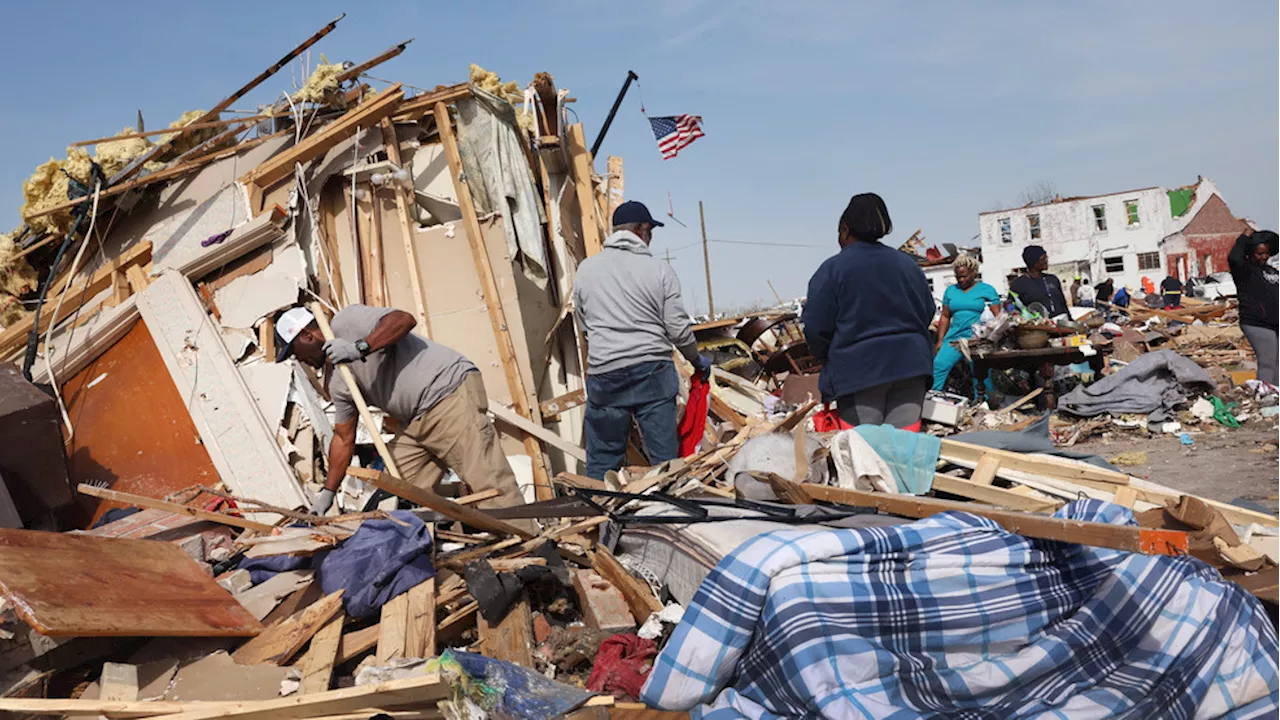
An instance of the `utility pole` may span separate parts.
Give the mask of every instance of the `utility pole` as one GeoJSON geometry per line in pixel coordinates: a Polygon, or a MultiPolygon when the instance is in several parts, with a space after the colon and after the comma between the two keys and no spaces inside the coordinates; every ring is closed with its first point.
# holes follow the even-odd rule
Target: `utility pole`
{"type": "Polygon", "coordinates": [[[783,300],[772,284],[771,280],[767,279],[768,285],[775,296],[777,300],[779,305],[785,304],[783,300]]]}
{"type": "Polygon", "coordinates": [[[712,295],[712,286],[709,260],[708,243],[703,206],[703,202],[699,200],[699,211],[703,243],[704,263],[708,296],[708,316],[709,320],[715,320],[714,305],[712,295]]]}
{"type": "Polygon", "coordinates": [[[665,250],[666,261],[669,266],[671,263],[670,249],[669,248],[665,250]]]}

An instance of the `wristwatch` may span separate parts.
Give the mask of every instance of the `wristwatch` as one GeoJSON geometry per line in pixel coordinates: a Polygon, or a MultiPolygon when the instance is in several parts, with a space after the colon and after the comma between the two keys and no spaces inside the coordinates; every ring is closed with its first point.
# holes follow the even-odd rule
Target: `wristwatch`
{"type": "Polygon", "coordinates": [[[368,342],[362,338],[354,342],[356,348],[360,353],[362,359],[368,356],[371,352],[371,348],[368,342]]]}

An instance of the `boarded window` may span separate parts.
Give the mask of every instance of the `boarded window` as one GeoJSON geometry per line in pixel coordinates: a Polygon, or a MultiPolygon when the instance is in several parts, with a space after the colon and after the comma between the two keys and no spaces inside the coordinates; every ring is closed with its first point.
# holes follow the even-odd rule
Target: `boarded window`
{"type": "Polygon", "coordinates": [[[1095,205],[1091,207],[1093,227],[1095,232],[1104,232],[1107,230],[1106,211],[1105,205],[1095,205]]]}
{"type": "Polygon", "coordinates": [[[1002,244],[1012,244],[1011,219],[1009,218],[1000,218],[999,223],[1000,238],[1002,244]]]}
{"type": "Polygon", "coordinates": [[[1107,257],[1103,258],[1105,271],[1109,273],[1119,273],[1124,271],[1124,260],[1123,256],[1115,256],[1113,257],[1107,257]]]}
{"type": "Polygon", "coordinates": [[[1157,270],[1161,267],[1160,256],[1159,252],[1148,252],[1144,253],[1139,253],[1137,256],[1139,271],[1157,270]]]}
{"type": "Polygon", "coordinates": [[[1031,239],[1036,240],[1041,238],[1040,214],[1031,214],[1027,216],[1029,229],[1029,234],[1031,239]]]}
{"type": "Polygon", "coordinates": [[[1126,223],[1127,227],[1136,227],[1140,226],[1139,207],[1137,200],[1125,201],[1126,223]]]}

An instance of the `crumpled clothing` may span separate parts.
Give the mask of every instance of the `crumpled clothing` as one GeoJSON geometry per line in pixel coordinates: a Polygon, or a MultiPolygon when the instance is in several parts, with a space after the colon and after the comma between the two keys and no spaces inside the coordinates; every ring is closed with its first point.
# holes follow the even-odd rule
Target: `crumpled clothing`
{"type": "Polygon", "coordinates": [[[686,457],[694,453],[705,432],[709,402],[710,382],[696,371],[691,378],[688,398],[683,415],[678,425],[679,457],[686,457]]]}
{"type": "Polygon", "coordinates": [[[1090,417],[1103,414],[1149,413],[1149,422],[1159,423],[1175,419],[1175,408],[1187,401],[1189,393],[1212,392],[1216,385],[1206,371],[1193,361],[1170,350],[1160,350],[1140,356],[1118,372],[1103,378],[1088,386],[1079,386],[1059,399],[1058,408],[1079,416],[1090,417]]]}
{"type": "Polygon", "coordinates": [[[832,440],[830,447],[831,456],[836,467],[839,486],[859,490],[922,495],[930,490],[941,446],[940,438],[897,428],[887,425],[861,425],[854,429],[837,434],[832,440]]]}
{"type": "Polygon", "coordinates": [[[653,658],[658,654],[655,640],[644,639],[634,634],[615,634],[603,642],[600,647],[587,683],[589,690],[617,695],[623,694],[632,699],[638,698],[641,690],[651,671],[653,658]]]}

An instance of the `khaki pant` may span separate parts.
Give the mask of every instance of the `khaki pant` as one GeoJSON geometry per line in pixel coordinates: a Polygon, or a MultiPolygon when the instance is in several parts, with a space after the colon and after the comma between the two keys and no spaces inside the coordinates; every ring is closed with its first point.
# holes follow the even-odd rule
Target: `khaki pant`
{"type": "MultiPolygon", "coordinates": [[[[451,467],[475,494],[493,488],[502,492],[499,496],[475,504],[481,509],[508,507],[524,503],[513,472],[502,450],[496,430],[487,415],[488,403],[480,372],[470,372],[455,391],[442,399],[428,411],[402,428],[389,445],[389,449],[405,480],[419,487],[432,491],[451,467]]],[[[537,528],[532,521],[512,521],[513,525],[535,532],[537,528]]]]}

